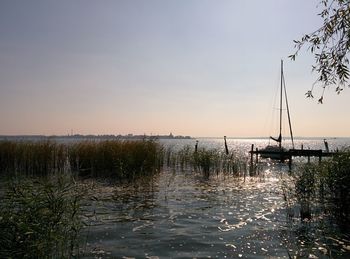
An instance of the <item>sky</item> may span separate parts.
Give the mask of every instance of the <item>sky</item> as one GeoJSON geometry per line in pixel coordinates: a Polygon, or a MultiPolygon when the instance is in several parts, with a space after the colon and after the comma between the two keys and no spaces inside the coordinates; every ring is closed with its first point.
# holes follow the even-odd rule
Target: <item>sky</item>
{"type": "MultiPolygon", "coordinates": [[[[321,9],[317,8],[319,0],[149,0],[30,0],[0,0],[0,135],[38,134],[49,135],[82,134],[159,134],[190,135],[196,137],[247,137],[277,135],[278,128],[276,95],[279,87],[280,59],[284,59],[284,70],[294,135],[298,136],[329,137],[349,137],[350,122],[348,115],[350,104],[350,89],[346,89],[338,96],[332,88],[326,90],[324,104],[318,104],[316,99],[307,99],[305,95],[318,76],[310,71],[315,58],[304,50],[294,62],[286,58],[295,51],[293,41],[319,27],[323,21],[317,15],[321,9]]],[[[320,94],[320,88],[316,88],[315,97],[320,94]]]]}

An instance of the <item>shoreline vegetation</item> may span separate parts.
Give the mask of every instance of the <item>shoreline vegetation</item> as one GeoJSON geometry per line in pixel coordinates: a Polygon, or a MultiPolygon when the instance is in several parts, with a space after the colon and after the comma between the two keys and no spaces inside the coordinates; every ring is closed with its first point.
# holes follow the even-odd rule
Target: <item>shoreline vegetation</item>
{"type": "Polygon", "coordinates": [[[208,176],[213,172],[217,174],[221,172],[244,176],[247,172],[247,158],[234,155],[232,151],[228,154],[224,153],[223,150],[200,148],[189,146],[185,146],[179,150],[174,150],[170,147],[163,146],[158,141],[153,139],[131,140],[103,140],[99,141],[87,140],[69,143],[62,143],[50,140],[40,141],[9,141],[11,140],[0,141],[0,174],[32,176],[46,176],[55,173],[69,173],[74,176],[97,177],[111,177],[117,180],[131,180],[140,175],[150,174],[160,171],[163,166],[170,168],[184,170],[191,170],[201,172],[208,176]]]}
{"type": "Polygon", "coordinates": [[[84,198],[84,189],[77,184],[72,177],[66,174],[55,175],[36,177],[25,177],[21,176],[10,178],[1,184],[6,184],[6,188],[1,185],[0,194],[1,198],[0,211],[0,227],[1,231],[0,242],[0,258],[75,258],[79,257],[81,239],[80,235],[84,225],[82,218],[82,202],[84,198]]]}
{"type": "Polygon", "coordinates": [[[245,161],[240,161],[232,155],[227,156],[218,150],[207,150],[203,148],[196,150],[189,146],[177,151],[162,146],[156,140],[148,139],[141,140],[121,140],[83,141],[68,143],[59,143],[55,141],[0,141],[0,175],[1,179],[0,194],[2,201],[0,205],[0,227],[4,233],[0,237],[0,258],[70,258],[77,257],[85,251],[81,246],[84,238],[80,235],[85,223],[83,209],[83,203],[94,197],[84,183],[84,179],[89,179],[105,181],[107,179],[115,184],[132,184],[140,179],[150,179],[165,167],[175,170],[187,170],[198,171],[206,177],[213,173],[223,172],[238,175],[244,168],[245,161]]]}
{"type": "Polygon", "coordinates": [[[338,224],[345,228],[345,230],[350,231],[350,181],[350,149],[346,149],[331,158],[320,163],[314,163],[300,164],[297,170],[290,171],[291,181],[290,187],[284,186],[284,197],[287,204],[287,209],[292,202],[293,198],[300,207],[300,216],[301,220],[312,220],[313,217],[329,215],[335,219],[338,224]]]}
{"type": "MultiPolygon", "coordinates": [[[[161,145],[156,139],[144,139],[138,140],[127,139],[99,140],[90,140],[62,143],[53,140],[35,141],[21,141],[4,140],[0,141],[0,175],[3,180],[0,190],[0,196],[3,201],[0,206],[0,228],[4,230],[0,240],[0,257],[31,258],[35,255],[43,255],[43,258],[70,258],[79,256],[82,250],[80,233],[84,225],[82,205],[89,198],[84,184],[80,184],[82,179],[109,179],[117,184],[133,184],[137,179],[150,178],[164,170],[175,172],[186,171],[200,174],[207,179],[223,174],[228,176],[237,177],[237,181],[245,180],[246,176],[255,176],[261,170],[251,170],[247,156],[237,156],[231,151],[226,154],[224,150],[200,148],[186,146],[179,150],[161,145]]],[[[339,225],[350,222],[350,194],[350,149],[319,164],[306,164],[295,168],[289,175],[289,181],[282,186],[287,216],[293,218],[298,217],[301,222],[310,221],[322,214],[334,218],[339,225]]]]}

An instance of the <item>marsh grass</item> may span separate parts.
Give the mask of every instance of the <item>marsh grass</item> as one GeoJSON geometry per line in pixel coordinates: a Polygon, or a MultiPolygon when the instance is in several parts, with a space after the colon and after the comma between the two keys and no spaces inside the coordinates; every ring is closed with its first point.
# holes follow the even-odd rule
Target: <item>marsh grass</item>
{"type": "Polygon", "coordinates": [[[0,258],[71,258],[79,255],[79,233],[82,226],[80,215],[80,204],[83,194],[70,177],[61,175],[57,176],[41,177],[39,179],[19,178],[7,180],[7,184],[3,187],[0,208],[0,227],[1,231],[0,240],[0,258]]]}
{"type": "Polygon", "coordinates": [[[197,151],[193,148],[189,146],[186,146],[181,149],[175,152],[168,150],[166,152],[166,164],[171,167],[174,167],[180,170],[191,170],[203,173],[203,175],[208,176],[212,174],[217,174],[222,173],[234,175],[238,176],[245,173],[246,169],[246,163],[245,159],[237,156],[230,152],[229,156],[223,150],[213,149],[198,148],[197,151]]]}
{"type": "Polygon", "coordinates": [[[113,177],[117,179],[130,181],[139,176],[150,175],[155,172],[159,172],[164,165],[175,170],[194,170],[202,173],[207,176],[213,173],[217,174],[221,172],[228,173],[235,175],[245,174],[246,168],[246,161],[232,152],[227,155],[224,150],[200,148],[196,150],[192,147],[186,146],[179,150],[174,151],[172,147],[166,148],[154,140],[145,140],[134,141],[120,140],[96,141],[85,141],[67,144],[61,144],[49,141],[33,142],[28,142],[0,141],[0,173],[6,173],[14,175],[39,176],[43,176],[55,173],[70,173],[81,176],[88,177],[113,177]]]}
{"type": "Polygon", "coordinates": [[[294,192],[295,198],[300,207],[300,215],[301,219],[309,219],[317,214],[324,213],[332,216],[341,224],[346,223],[347,225],[350,220],[350,150],[346,150],[319,164],[307,164],[300,167],[300,169],[293,173],[292,177],[294,184],[294,192]]]}
{"type": "Polygon", "coordinates": [[[137,176],[148,174],[158,171],[163,164],[164,156],[163,147],[155,141],[150,140],[132,141],[113,140],[109,141],[87,141],[70,144],[59,144],[55,142],[46,141],[40,142],[20,142],[4,141],[0,142],[0,173],[16,174],[30,176],[44,176],[53,173],[59,173],[70,172],[85,176],[98,177],[113,177],[123,179],[132,179],[137,176]]]}
{"type": "Polygon", "coordinates": [[[24,142],[2,141],[0,143],[0,171],[13,174],[18,173],[24,174],[28,176],[45,175],[55,172],[61,172],[66,171],[68,151],[67,146],[53,142],[48,141],[38,142],[24,142]]]}
{"type": "Polygon", "coordinates": [[[320,171],[319,169],[320,174],[319,195],[326,207],[328,207],[332,214],[336,216],[338,220],[340,220],[348,224],[350,220],[350,155],[350,151],[346,150],[348,151],[342,152],[335,156],[329,161],[324,163],[320,171]]]}
{"type": "Polygon", "coordinates": [[[156,142],[151,140],[135,141],[121,141],[108,141],[96,142],[90,141],[73,144],[69,149],[69,159],[72,171],[74,171],[84,175],[89,175],[95,177],[111,176],[120,179],[133,179],[137,176],[151,174],[160,170],[160,168],[163,164],[164,156],[163,147],[156,142]]]}

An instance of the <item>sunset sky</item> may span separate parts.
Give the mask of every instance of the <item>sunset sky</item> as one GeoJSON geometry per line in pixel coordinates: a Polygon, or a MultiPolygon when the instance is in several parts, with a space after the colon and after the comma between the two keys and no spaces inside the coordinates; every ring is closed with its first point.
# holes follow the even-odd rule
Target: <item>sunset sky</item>
{"type": "MultiPolygon", "coordinates": [[[[350,136],[350,89],[345,89],[341,95],[336,95],[333,89],[327,89],[324,104],[317,104],[317,100],[305,99],[305,92],[310,89],[317,76],[311,72],[313,57],[304,51],[293,63],[286,57],[294,52],[293,40],[319,27],[322,21],[317,15],[321,9],[317,7],[319,0],[171,0],[95,0],[41,0],[0,0],[0,135],[34,134],[61,135],[73,132],[83,134],[162,134],[189,135],[199,137],[229,136],[238,137],[269,136],[277,131],[276,107],[274,101],[279,84],[280,60],[285,59],[285,76],[295,136],[350,136]]],[[[320,89],[316,89],[315,96],[320,95],[320,89]]]]}

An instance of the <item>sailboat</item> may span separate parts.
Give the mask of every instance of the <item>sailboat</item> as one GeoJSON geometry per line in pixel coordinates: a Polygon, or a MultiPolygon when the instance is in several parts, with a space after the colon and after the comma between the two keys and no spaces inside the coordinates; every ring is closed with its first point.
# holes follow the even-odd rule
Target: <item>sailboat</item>
{"type": "Polygon", "coordinates": [[[269,145],[264,148],[260,150],[261,157],[264,158],[277,159],[281,161],[283,161],[287,158],[288,158],[287,152],[288,152],[282,145],[282,130],[283,100],[284,98],[286,107],[288,118],[289,127],[291,138],[293,148],[294,150],[294,141],[293,136],[290,116],[287,95],[283,70],[283,60],[281,60],[281,66],[280,87],[279,120],[279,134],[277,138],[275,137],[271,137],[269,138],[278,143],[274,145],[269,145]]]}

